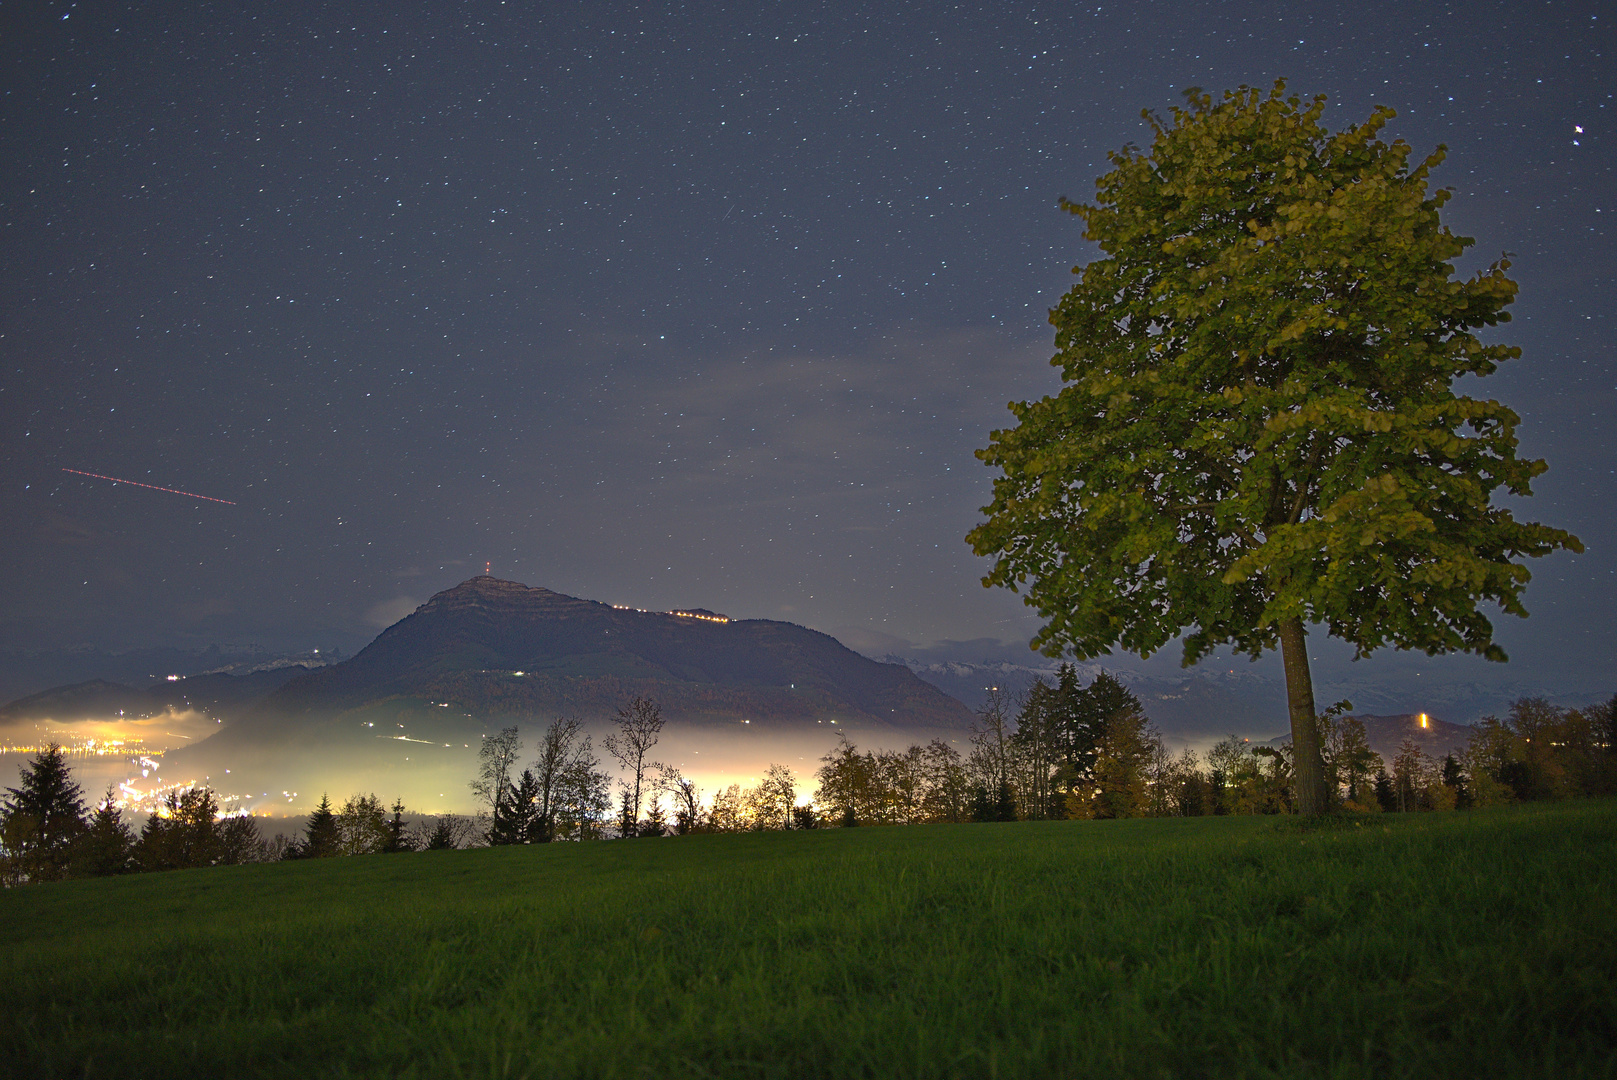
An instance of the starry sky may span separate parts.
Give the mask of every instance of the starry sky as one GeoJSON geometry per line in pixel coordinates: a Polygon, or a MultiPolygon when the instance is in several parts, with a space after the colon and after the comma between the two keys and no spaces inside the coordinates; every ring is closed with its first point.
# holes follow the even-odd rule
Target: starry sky
{"type": "MultiPolygon", "coordinates": [[[[1013,594],[986,591],[963,537],[987,500],[990,474],[971,454],[1008,418],[1005,402],[1055,390],[1047,311],[1092,251],[1057,199],[1088,198],[1112,148],[1150,140],[1140,109],[1167,110],[1186,88],[1272,84],[1330,96],[1327,123],[1341,128],[1383,102],[1400,111],[1388,132],[1423,152],[1447,143],[1448,224],[1478,241],[1463,272],[1511,251],[1522,296],[1500,334],[1525,355],[1476,389],[1519,410],[1523,451],[1551,461],[1526,515],[1579,533],[1589,552],[1536,562],[1527,623],[1500,627],[1516,676],[1601,682],[1612,669],[1617,581],[1611,418],[1617,411],[1613,310],[1614,15],[1603,3],[1140,3],[1095,5],[487,3],[202,5],[7,4],[0,123],[0,642],[9,648],[258,642],[268,648],[357,647],[434,592],[482,571],[580,596],[650,608],[690,606],[805,623],[875,651],[1021,657],[1037,622],[1013,594]],[[67,468],[205,495],[220,503],[63,472],[67,468]]],[[[1480,661],[1418,659],[1422,670],[1479,678],[1480,661]]]]}

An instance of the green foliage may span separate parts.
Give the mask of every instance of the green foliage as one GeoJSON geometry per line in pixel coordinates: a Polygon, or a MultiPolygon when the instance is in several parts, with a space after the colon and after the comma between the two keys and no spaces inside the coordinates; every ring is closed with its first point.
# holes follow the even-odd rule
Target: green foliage
{"type": "Polygon", "coordinates": [[[1468,783],[1468,798],[1477,806],[1514,801],[1534,801],[1613,793],[1617,788],[1617,763],[1605,743],[1606,706],[1596,705],[1580,710],[1556,706],[1541,698],[1528,697],[1513,701],[1504,720],[1489,715],[1478,722],[1461,764],[1463,777],[1468,783]]]}
{"type": "Polygon", "coordinates": [[[1501,323],[1517,289],[1502,259],[1467,281],[1454,280],[1451,261],[1473,242],[1450,232],[1438,219],[1449,192],[1427,187],[1442,148],[1412,168],[1409,145],[1377,138],[1394,111],[1379,106],[1365,122],[1333,135],[1318,124],[1325,99],[1304,103],[1277,86],[1269,95],[1244,88],[1217,101],[1194,92],[1169,125],[1155,119],[1152,149],[1117,151],[1091,205],[1069,205],[1102,251],[1052,313],[1064,387],[1057,396],[1011,405],[1019,425],[996,433],[979,457],[1000,471],[986,520],[967,537],[976,552],[996,560],[984,583],[1020,589],[1047,622],[1034,641],[1048,653],[1093,657],[1117,645],[1144,656],[1183,632],[1187,664],[1225,644],[1254,656],[1276,645],[1283,620],[1321,622],[1363,654],[1386,644],[1433,653],[1464,650],[1503,660],[1480,602],[1525,616],[1519,597],[1530,576],[1518,560],[1582,546],[1567,532],[1521,521],[1489,500],[1498,490],[1524,497],[1545,463],[1516,457],[1516,414],[1499,403],[1454,394],[1456,378],[1487,375],[1519,349],[1482,343],[1472,331],[1501,323]]]}
{"type": "Polygon", "coordinates": [[[658,844],[547,844],[396,858],[310,860],[0,890],[0,1016],[0,1073],[35,1076],[194,1076],[871,1077],[1330,1077],[1340,1080],[1489,1076],[1558,1078],[1609,1076],[1617,1026],[1617,873],[1617,814],[1609,801],[1511,806],[1464,815],[1398,815],[1308,832],[1256,817],[695,835],[658,844]]]}
{"type": "Polygon", "coordinates": [[[1352,810],[1366,811],[1374,802],[1371,780],[1380,759],[1370,748],[1364,723],[1356,717],[1347,717],[1335,722],[1329,717],[1321,717],[1325,728],[1321,742],[1325,752],[1326,777],[1331,790],[1337,792],[1346,807],[1352,810]]]}
{"type": "Polygon", "coordinates": [[[61,747],[53,743],[20,768],[20,787],[6,789],[8,795],[0,804],[0,847],[4,860],[3,875],[7,883],[57,880],[67,873],[73,846],[86,828],[81,788],[73,781],[61,747]]]}
{"type": "Polygon", "coordinates": [[[336,814],[338,838],[335,853],[346,856],[368,854],[386,850],[395,833],[390,826],[379,798],[373,794],[355,794],[348,799],[336,814]]]}
{"type": "Polygon", "coordinates": [[[259,844],[256,825],[251,818],[239,817],[220,819],[218,805],[212,790],[204,786],[170,793],[159,810],[148,819],[132,851],[134,867],[143,872],[174,870],[245,863],[257,859],[259,844]]]}
{"type": "MultiPolygon", "coordinates": [[[[836,747],[824,756],[816,775],[819,785],[815,798],[821,816],[844,825],[869,824],[912,824],[966,821],[970,815],[971,782],[956,750],[939,740],[899,750],[860,751],[844,734],[836,747]]],[[[776,821],[785,810],[777,794],[770,802],[776,821]]]]}

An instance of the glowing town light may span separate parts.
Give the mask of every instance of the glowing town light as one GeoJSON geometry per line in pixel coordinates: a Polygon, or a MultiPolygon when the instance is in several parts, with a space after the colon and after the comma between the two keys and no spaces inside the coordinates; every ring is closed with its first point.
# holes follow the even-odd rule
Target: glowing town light
{"type": "Polygon", "coordinates": [[[1422,729],[1429,729],[1429,719],[1428,714],[1421,712],[1418,717],[1419,725],[1422,729]]]}

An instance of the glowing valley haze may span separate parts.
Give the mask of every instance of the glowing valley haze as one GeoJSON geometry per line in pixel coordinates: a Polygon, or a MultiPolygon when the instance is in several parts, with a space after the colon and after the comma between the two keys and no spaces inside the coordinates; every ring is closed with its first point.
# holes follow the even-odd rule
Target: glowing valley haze
{"type": "MultiPolygon", "coordinates": [[[[359,648],[430,597],[483,569],[576,596],[660,611],[693,606],[814,627],[876,656],[1024,662],[1036,621],[1012,594],[986,591],[964,538],[988,500],[989,474],[972,456],[1016,400],[1055,389],[1047,311],[1091,252],[1057,198],[1087,198],[1111,148],[1148,139],[1140,108],[1168,109],[1185,88],[1271,84],[1331,95],[1325,122],[1341,128],[1383,101],[1401,111],[1389,135],[1451,150],[1435,181],[1455,188],[1444,219],[1477,242],[1462,274],[1510,250],[1522,297],[1497,337],[1525,350],[1484,388],[1523,414],[1522,451],[1551,463],[1524,515],[1577,532],[1589,553],[1541,561],[1525,600],[1534,619],[1499,627],[1512,665],[1391,654],[1350,666],[1345,650],[1316,639],[1319,682],[1373,687],[1386,714],[1424,710],[1441,692],[1491,700],[1526,689],[1587,701],[1610,695],[1617,579],[1609,423],[1617,402],[1610,303],[1613,280],[1612,18],[1602,5],[1381,3],[1348,7],[1254,2],[952,8],[840,2],[748,7],[446,3],[350,10],[306,3],[210,10],[43,2],[13,10],[0,49],[10,74],[0,113],[0,554],[0,672],[16,695],[47,689],[75,654],[236,644],[271,654],[359,648]],[[223,500],[200,502],[63,469],[223,500]]],[[[1176,678],[1177,655],[1121,665],[1150,678],[1176,678]]]]}

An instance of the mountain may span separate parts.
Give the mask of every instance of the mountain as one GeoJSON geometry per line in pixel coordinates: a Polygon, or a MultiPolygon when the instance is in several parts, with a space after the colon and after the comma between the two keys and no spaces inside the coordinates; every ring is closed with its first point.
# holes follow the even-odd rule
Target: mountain
{"type": "MultiPolygon", "coordinates": [[[[1284,687],[1273,680],[1241,669],[1200,670],[1184,678],[1165,678],[1095,662],[1074,663],[1080,683],[1086,685],[1105,669],[1137,696],[1152,722],[1167,735],[1190,741],[1210,740],[1230,734],[1264,737],[1288,724],[1284,687]]],[[[905,663],[917,676],[975,708],[982,707],[989,686],[1000,688],[1017,701],[1037,678],[1054,685],[1059,666],[1054,660],[1035,665],[1001,660],[976,663],[956,661],[928,661],[888,656],[890,662],[905,663]]]]}
{"type": "Polygon", "coordinates": [[[119,716],[135,720],[168,712],[194,711],[214,714],[234,711],[266,696],[290,680],[311,670],[302,665],[275,665],[240,674],[218,672],[168,679],[150,686],[135,687],[98,679],[54,688],[13,701],[0,708],[0,723],[43,720],[65,722],[106,719],[119,716]]]}
{"type": "MultiPolygon", "coordinates": [[[[1467,747],[1474,728],[1437,719],[1424,713],[1393,715],[1359,715],[1354,717],[1364,723],[1369,748],[1380,756],[1389,772],[1403,742],[1408,737],[1428,756],[1440,762],[1446,755],[1453,754],[1458,759],[1467,747]]],[[[1288,734],[1269,740],[1272,745],[1278,746],[1290,739],[1288,734]]]]}
{"type": "Polygon", "coordinates": [[[589,719],[609,717],[636,694],[656,700],[669,720],[785,724],[829,718],[902,727],[965,728],[972,718],[968,708],[900,665],[880,663],[847,649],[830,636],[793,624],[768,620],[736,620],[701,609],[662,613],[623,608],[481,575],[441,593],[386,630],[352,659],[296,677],[256,706],[237,727],[275,726],[278,720],[324,717],[389,703],[426,705],[486,718],[579,715],[589,719]]]}
{"type": "Polygon", "coordinates": [[[142,688],[165,682],[170,674],[190,676],[220,672],[241,675],[279,667],[316,667],[341,659],[340,649],[293,655],[277,653],[256,645],[214,645],[198,649],[155,647],[112,652],[85,646],[54,648],[23,648],[0,645],[0,700],[7,701],[71,685],[100,681],[142,688]]]}

